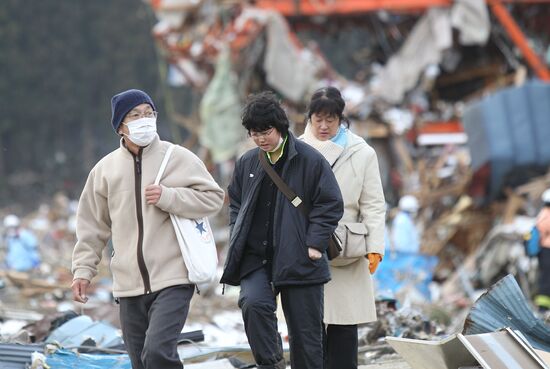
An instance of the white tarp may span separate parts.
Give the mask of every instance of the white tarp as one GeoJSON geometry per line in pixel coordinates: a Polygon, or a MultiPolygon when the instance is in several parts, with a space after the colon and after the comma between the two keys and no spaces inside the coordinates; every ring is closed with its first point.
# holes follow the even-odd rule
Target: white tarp
{"type": "Polygon", "coordinates": [[[253,19],[265,25],[267,37],[267,42],[263,65],[267,81],[272,87],[291,101],[298,102],[307,94],[311,91],[316,82],[315,75],[317,69],[320,62],[308,49],[300,49],[291,39],[288,25],[284,17],[280,13],[272,11],[250,8],[246,8],[236,21],[236,25],[237,29],[245,23],[247,19],[253,19]]]}
{"type": "Polygon", "coordinates": [[[489,38],[490,28],[490,21],[486,5],[483,0],[457,0],[450,9],[433,8],[428,11],[417,23],[401,48],[377,74],[372,86],[372,93],[392,103],[397,103],[401,102],[405,94],[415,86],[427,67],[441,62],[445,51],[450,50],[452,46],[452,34],[453,28],[458,29],[460,43],[466,45],[485,44],[489,38]]]}

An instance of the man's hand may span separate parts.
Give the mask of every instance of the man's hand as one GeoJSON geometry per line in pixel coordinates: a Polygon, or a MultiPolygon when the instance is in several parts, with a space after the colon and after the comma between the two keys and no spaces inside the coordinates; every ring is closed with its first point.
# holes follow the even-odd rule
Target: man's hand
{"type": "Polygon", "coordinates": [[[311,260],[318,260],[322,257],[322,253],[318,250],[314,248],[310,247],[308,247],[308,255],[311,260]]]}
{"type": "Polygon", "coordinates": [[[90,283],[90,280],[78,278],[73,280],[71,287],[73,294],[73,300],[77,302],[84,303],[88,302],[88,298],[86,294],[87,289],[90,283]]]}
{"type": "Polygon", "coordinates": [[[158,202],[161,196],[162,192],[162,187],[159,185],[155,185],[154,184],[147,186],[145,189],[145,195],[147,204],[152,205],[156,205],[158,202]]]}
{"type": "Polygon", "coordinates": [[[371,275],[374,274],[378,266],[382,259],[382,257],[380,254],[376,253],[369,253],[368,252],[367,257],[369,261],[369,271],[371,275]]]}

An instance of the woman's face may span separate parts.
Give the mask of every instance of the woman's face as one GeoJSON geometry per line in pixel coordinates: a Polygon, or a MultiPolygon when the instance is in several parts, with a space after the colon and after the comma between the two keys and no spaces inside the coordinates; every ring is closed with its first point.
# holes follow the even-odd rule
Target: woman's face
{"type": "Polygon", "coordinates": [[[311,115],[310,121],[311,127],[313,134],[317,139],[321,141],[325,141],[330,139],[334,137],[337,133],[340,125],[340,121],[339,117],[335,115],[331,115],[320,113],[315,113],[311,115]]]}

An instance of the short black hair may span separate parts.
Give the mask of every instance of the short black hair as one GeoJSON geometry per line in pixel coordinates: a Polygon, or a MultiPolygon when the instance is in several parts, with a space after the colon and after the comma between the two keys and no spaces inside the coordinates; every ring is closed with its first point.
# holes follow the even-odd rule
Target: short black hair
{"type": "Polygon", "coordinates": [[[346,122],[349,127],[349,121],[343,113],[345,106],[345,102],[342,97],[340,92],[337,88],[329,86],[319,89],[315,91],[311,98],[310,103],[308,108],[307,119],[310,119],[313,114],[325,115],[338,117],[341,122],[346,122]]]}
{"type": "Polygon", "coordinates": [[[246,128],[248,132],[252,131],[259,132],[265,131],[273,127],[284,136],[288,133],[289,127],[289,121],[275,94],[270,91],[264,91],[253,95],[249,95],[245,106],[242,113],[242,125],[246,128]]]}

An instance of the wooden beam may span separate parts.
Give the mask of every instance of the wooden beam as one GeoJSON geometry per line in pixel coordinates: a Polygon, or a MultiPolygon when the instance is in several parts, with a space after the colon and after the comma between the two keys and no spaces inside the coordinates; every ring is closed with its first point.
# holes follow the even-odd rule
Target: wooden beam
{"type": "Polygon", "coordinates": [[[479,78],[492,77],[502,75],[503,71],[502,70],[501,65],[495,63],[491,64],[482,66],[477,66],[464,70],[442,76],[437,79],[437,87],[443,87],[470,80],[479,78]]]}

